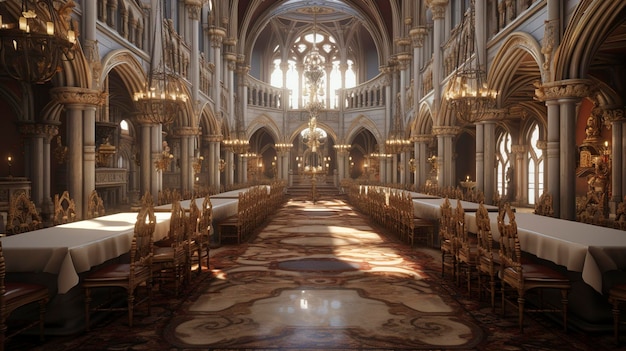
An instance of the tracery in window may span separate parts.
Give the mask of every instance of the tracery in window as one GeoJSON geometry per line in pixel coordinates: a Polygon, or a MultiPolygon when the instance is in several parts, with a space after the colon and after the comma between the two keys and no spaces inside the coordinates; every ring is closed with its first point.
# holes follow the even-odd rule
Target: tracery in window
{"type": "Polygon", "coordinates": [[[496,171],[497,169],[497,192],[503,197],[507,195],[507,172],[509,167],[511,167],[510,157],[511,151],[511,136],[509,132],[502,134],[497,143],[497,150],[496,154],[497,164],[496,171]]]}
{"type": "MultiPolygon", "coordinates": [[[[288,59],[286,73],[281,68],[282,60],[279,56],[281,51],[279,47],[275,48],[274,53],[275,57],[270,78],[270,85],[278,87],[285,87],[290,91],[289,100],[289,108],[303,108],[307,105],[309,98],[306,91],[306,81],[298,67],[302,67],[305,58],[315,46],[325,63],[326,69],[322,79],[325,98],[319,100],[329,109],[338,109],[339,97],[337,91],[342,88],[342,76],[340,68],[339,49],[334,38],[324,33],[315,33],[311,32],[297,38],[291,46],[288,59]]],[[[356,86],[356,75],[354,71],[354,61],[347,58],[344,88],[350,88],[356,86]]]]}
{"type": "Polygon", "coordinates": [[[535,124],[531,131],[528,143],[529,147],[528,150],[528,204],[535,204],[536,200],[540,197],[544,190],[544,158],[543,151],[536,145],[540,139],[539,126],[535,124]]]}

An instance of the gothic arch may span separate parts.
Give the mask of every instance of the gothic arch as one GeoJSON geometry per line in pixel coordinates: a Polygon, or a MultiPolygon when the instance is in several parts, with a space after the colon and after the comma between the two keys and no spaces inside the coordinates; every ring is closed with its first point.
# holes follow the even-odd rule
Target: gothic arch
{"type": "Polygon", "coordinates": [[[377,128],[375,123],[367,117],[363,115],[361,115],[354,119],[346,131],[346,135],[345,139],[349,144],[362,129],[368,130],[375,137],[377,144],[382,144],[385,139],[377,128]]]}
{"type": "Polygon", "coordinates": [[[275,142],[279,142],[281,134],[279,128],[276,124],[274,120],[270,117],[266,115],[262,114],[254,119],[250,122],[246,131],[246,135],[249,137],[253,135],[257,131],[261,129],[265,129],[269,135],[271,135],[275,142]]]}
{"type": "Polygon", "coordinates": [[[540,78],[544,83],[547,78],[547,73],[542,69],[544,60],[539,43],[529,33],[517,32],[510,35],[495,56],[488,74],[487,83],[489,87],[498,91],[497,102],[497,107],[504,107],[508,98],[513,94],[518,94],[522,90],[528,90],[533,88],[529,83],[540,78]],[[517,73],[519,78],[513,79],[517,73]]]}
{"type": "Polygon", "coordinates": [[[431,134],[432,130],[433,123],[432,112],[429,105],[425,103],[421,103],[419,111],[415,114],[416,118],[411,122],[410,136],[415,136],[420,135],[431,134]]]}
{"type": "Polygon", "coordinates": [[[555,55],[554,81],[570,79],[582,79],[587,78],[587,71],[594,56],[605,40],[616,27],[624,22],[624,12],[626,8],[626,1],[601,1],[583,0],[579,4],[574,13],[570,22],[572,25],[567,28],[555,55]]]}

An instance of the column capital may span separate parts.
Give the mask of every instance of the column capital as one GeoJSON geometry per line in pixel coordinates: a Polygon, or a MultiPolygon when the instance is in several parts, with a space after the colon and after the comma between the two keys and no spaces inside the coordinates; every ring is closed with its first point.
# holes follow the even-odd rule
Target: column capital
{"type": "Polygon", "coordinates": [[[455,136],[461,133],[462,132],[462,128],[457,126],[433,126],[432,131],[433,135],[438,136],[455,136]]]}
{"type": "Polygon", "coordinates": [[[431,8],[433,15],[433,19],[436,20],[440,20],[445,18],[445,16],[446,8],[448,4],[448,0],[426,0],[426,5],[431,8]]]}
{"type": "Polygon", "coordinates": [[[95,90],[73,87],[58,87],[50,90],[52,97],[59,102],[66,105],[77,104],[97,106],[103,106],[108,95],[107,93],[95,90]]]}
{"type": "Polygon", "coordinates": [[[414,28],[413,28],[409,31],[410,39],[411,37],[413,47],[418,48],[419,48],[423,47],[426,35],[428,34],[428,29],[424,26],[419,26],[414,28]]]}
{"type": "Polygon", "coordinates": [[[50,140],[58,134],[59,129],[57,125],[36,123],[25,123],[18,126],[19,130],[22,135],[27,136],[37,136],[47,138],[47,140],[50,140]]]}
{"type": "Polygon", "coordinates": [[[553,82],[549,82],[542,84],[538,81],[534,83],[535,87],[535,98],[540,101],[557,100],[567,98],[573,98],[578,99],[591,96],[595,89],[595,85],[590,80],[584,79],[571,79],[567,80],[553,82]]]}
{"type": "Polygon", "coordinates": [[[596,112],[600,115],[603,122],[607,126],[614,122],[625,122],[625,108],[610,108],[598,107],[594,109],[594,113],[596,112]]]}
{"type": "Polygon", "coordinates": [[[203,137],[203,140],[207,142],[216,142],[218,143],[222,141],[223,140],[223,136],[221,135],[207,135],[203,137]]]}
{"type": "Polygon", "coordinates": [[[202,7],[207,1],[208,0],[185,0],[185,6],[187,7],[189,14],[189,18],[194,21],[199,20],[200,16],[200,11],[202,7]]]}
{"type": "Polygon", "coordinates": [[[173,129],[173,135],[178,137],[191,136],[199,136],[201,133],[201,129],[197,127],[178,127],[173,129]]]}
{"type": "Polygon", "coordinates": [[[420,135],[416,135],[411,138],[411,141],[419,143],[431,143],[433,139],[433,136],[431,135],[426,135],[422,134],[420,135]]]}

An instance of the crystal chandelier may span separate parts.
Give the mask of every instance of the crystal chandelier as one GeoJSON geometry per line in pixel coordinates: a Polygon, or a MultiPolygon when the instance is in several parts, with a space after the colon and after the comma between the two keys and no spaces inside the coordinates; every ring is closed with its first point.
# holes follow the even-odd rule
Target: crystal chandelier
{"type": "Polygon", "coordinates": [[[487,83],[487,75],[485,70],[479,60],[480,55],[476,51],[477,47],[475,37],[475,17],[474,0],[472,0],[469,11],[465,15],[459,31],[457,34],[457,60],[456,65],[457,69],[449,82],[445,96],[452,109],[456,115],[457,119],[467,123],[474,123],[479,121],[483,118],[485,111],[494,107],[496,102],[497,91],[488,88],[487,83]],[[471,59],[474,53],[475,59],[471,59]]]}
{"type": "Polygon", "coordinates": [[[162,15],[162,2],[159,0],[155,19],[155,32],[148,79],[144,89],[134,94],[134,101],[139,111],[139,117],[146,121],[158,124],[169,124],[173,122],[187,100],[187,95],[181,91],[182,87],[180,81],[176,75],[168,72],[165,62],[165,37],[163,25],[164,18],[162,15]],[[160,55],[157,55],[157,45],[161,50],[160,55]]]}
{"type": "MultiPolygon", "coordinates": [[[[318,7],[312,7],[310,11],[312,12],[314,17],[312,47],[304,59],[304,76],[306,79],[306,86],[305,90],[309,98],[306,108],[309,114],[308,128],[302,132],[303,140],[311,153],[317,153],[321,145],[325,143],[326,133],[317,126],[317,119],[321,111],[325,106],[322,100],[324,93],[322,88],[324,75],[324,59],[320,54],[316,46],[317,38],[317,28],[316,15],[322,9],[318,7]]],[[[305,170],[317,171],[321,171],[321,165],[309,164],[305,164],[305,170]]]]}
{"type": "Polygon", "coordinates": [[[393,127],[389,133],[387,140],[385,142],[385,149],[388,153],[393,154],[399,154],[403,152],[408,149],[411,144],[410,140],[404,138],[404,133],[402,120],[401,105],[398,97],[396,104],[396,110],[393,127]]]}
{"type": "Polygon", "coordinates": [[[0,13],[0,64],[6,74],[17,80],[30,83],[44,83],[50,81],[56,73],[61,70],[63,60],[73,60],[77,34],[74,30],[71,19],[74,3],[69,2],[56,9],[53,4],[53,0],[22,0],[19,10],[15,5],[17,1],[2,1],[4,5],[0,13]],[[17,18],[16,22],[6,21],[13,18],[17,18]]]}
{"type": "Polygon", "coordinates": [[[239,104],[239,100],[237,96],[235,96],[235,130],[231,134],[231,135],[228,139],[224,139],[223,143],[225,147],[233,151],[234,153],[243,155],[247,153],[249,148],[249,142],[247,138],[246,134],[242,126],[243,122],[242,121],[241,105],[239,104]]]}

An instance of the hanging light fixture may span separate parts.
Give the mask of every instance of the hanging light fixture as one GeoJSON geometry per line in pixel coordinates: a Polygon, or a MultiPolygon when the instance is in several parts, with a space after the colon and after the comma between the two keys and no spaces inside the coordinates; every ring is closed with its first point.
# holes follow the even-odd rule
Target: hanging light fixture
{"type": "Polygon", "coordinates": [[[19,17],[14,14],[17,7],[12,5],[18,1],[5,1],[0,13],[0,64],[4,72],[11,77],[20,81],[40,84],[50,81],[56,73],[62,69],[62,60],[73,60],[77,35],[73,28],[71,17],[74,5],[72,1],[65,4],[57,10],[53,4],[53,0],[22,0],[19,10],[19,17]],[[16,22],[12,22],[10,18],[17,18],[16,22]]]}
{"type": "Polygon", "coordinates": [[[396,104],[394,120],[394,124],[392,128],[389,133],[387,140],[385,142],[385,149],[388,153],[393,154],[399,154],[403,152],[409,148],[411,144],[410,140],[406,139],[404,136],[404,132],[402,119],[401,104],[399,97],[397,98],[396,104]]]}
{"type": "Polygon", "coordinates": [[[139,112],[140,118],[156,124],[168,124],[172,123],[186,102],[188,98],[186,94],[182,92],[182,86],[178,77],[174,74],[169,72],[166,66],[165,59],[165,36],[163,24],[164,19],[161,1],[157,1],[158,5],[155,17],[155,32],[148,79],[144,89],[134,94],[134,100],[139,112]],[[161,48],[161,53],[157,52],[157,47],[161,48]]]}
{"type": "Polygon", "coordinates": [[[458,119],[467,123],[474,123],[479,121],[483,118],[485,111],[494,108],[498,92],[487,87],[487,76],[486,71],[479,60],[480,56],[476,51],[477,46],[475,32],[475,15],[474,0],[471,0],[470,9],[465,14],[463,21],[457,34],[457,55],[456,70],[449,82],[445,96],[458,119]],[[474,60],[471,56],[475,56],[474,60]]]}
{"type": "Polygon", "coordinates": [[[229,138],[222,141],[225,147],[232,150],[234,153],[242,155],[247,153],[249,149],[249,142],[243,127],[241,108],[238,97],[235,95],[235,130],[231,134],[229,138]]]}
{"type": "MultiPolygon", "coordinates": [[[[317,126],[317,119],[321,111],[325,106],[323,100],[324,93],[323,89],[324,67],[324,59],[320,54],[317,47],[317,15],[322,9],[319,7],[315,6],[310,8],[314,21],[313,25],[312,48],[303,59],[304,69],[303,73],[306,80],[306,93],[309,98],[306,106],[309,116],[308,128],[302,132],[303,141],[307,146],[311,153],[317,153],[321,145],[325,143],[326,139],[326,132],[317,126]]],[[[307,164],[307,161],[311,162],[311,160],[305,160],[305,170],[309,170],[314,173],[322,170],[322,165],[318,164],[307,164]]]]}

